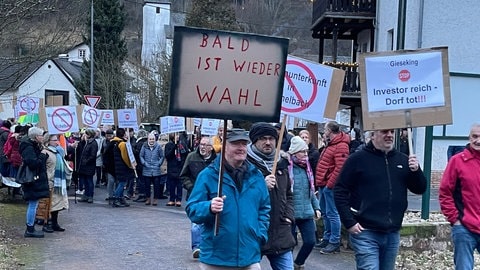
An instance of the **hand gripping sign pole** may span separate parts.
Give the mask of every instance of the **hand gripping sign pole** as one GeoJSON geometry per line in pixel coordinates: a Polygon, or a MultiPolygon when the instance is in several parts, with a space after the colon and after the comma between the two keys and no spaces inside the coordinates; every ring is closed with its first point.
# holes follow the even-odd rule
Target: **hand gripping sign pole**
{"type": "MultiPolygon", "coordinates": [[[[222,197],[223,179],[224,170],[225,154],[226,141],[227,123],[227,119],[224,119],[222,139],[222,145],[221,154],[220,165],[218,183],[218,187],[217,191],[218,197],[222,197]]],[[[215,214],[215,226],[214,235],[215,237],[218,233],[218,232],[220,221],[220,212],[215,214]]]]}

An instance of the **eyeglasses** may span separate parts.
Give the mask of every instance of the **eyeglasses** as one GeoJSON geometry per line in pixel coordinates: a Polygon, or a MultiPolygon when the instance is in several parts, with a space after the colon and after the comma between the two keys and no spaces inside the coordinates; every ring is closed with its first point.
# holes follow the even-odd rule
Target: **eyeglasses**
{"type": "Polygon", "coordinates": [[[198,145],[201,147],[210,147],[213,145],[207,144],[202,144],[202,143],[198,145]]]}

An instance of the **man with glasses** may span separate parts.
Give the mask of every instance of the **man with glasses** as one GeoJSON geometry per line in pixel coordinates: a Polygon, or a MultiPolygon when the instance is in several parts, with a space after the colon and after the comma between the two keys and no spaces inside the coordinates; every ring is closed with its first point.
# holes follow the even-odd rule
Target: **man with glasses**
{"type": "Polygon", "coordinates": [[[273,125],[264,122],[260,122],[252,125],[249,136],[252,143],[247,146],[247,160],[257,167],[263,175],[269,191],[271,208],[270,214],[269,239],[267,243],[262,248],[262,255],[266,255],[273,270],[284,270],[293,269],[293,260],[292,251],[295,245],[295,240],[291,232],[291,227],[294,221],[293,196],[290,179],[288,175],[288,160],[280,157],[277,161],[277,166],[275,172],[272,172],[275,158],[279,153],[276,153],[276,146],[278,139],[278,134],[276,129],[273,125]]]}
{"type": "MultiPolygon", "coordinates": [[[[184,187],[187,191],[186,201],[188,199],[192,191],[197,177],[199,173],[213,161],[216,157],[215,151],[213,151],[212,138],[208,137],[202,137],[196,151],[189,153],[187,157],[184,165],[182,170],[180,174],[180,178],[182,181],[183,189],[184,187]]],[[[193,258],[199,258],[200,252],[201,233],[203,230],[203,224],[192,223],[191,230],[191,238],[192,252],[193,258]]]]}
{"type": "Polygon", "coordinates": [[[340,251],[341,229],[341,224],[339,215],[334,201],[333,190],[336,184],[338,176],[342,168],[345,161],[349,155],[349,150],[350,136],[341,131],[338,122],[332,121],[326,124],[324,134],[327,143],[320,156],[315,175],[316,186],[319,187],[320,199],[320,205],[324,227],[323,237],[321,241],[317,246],[322,254],[330,254],[340,251]]]}
{"type": "Polygon", "coordinates": [[[395,269],[395,262],[399,247],[400,231],[404,214],[408,204],[407,197],[407,189],[416,194],[423,194],[426,189],[426,179],[420,167],[416,156],[411,153],[407,156],[394,148],[395,134],[393,129],[374,131],[371,141],[364,147],[350,156],[345,163],[334,190],[335,202],[343,223],[350,234],[350,241],[355,253],[357,269],[378,269],[391,270],[395,269]]]}

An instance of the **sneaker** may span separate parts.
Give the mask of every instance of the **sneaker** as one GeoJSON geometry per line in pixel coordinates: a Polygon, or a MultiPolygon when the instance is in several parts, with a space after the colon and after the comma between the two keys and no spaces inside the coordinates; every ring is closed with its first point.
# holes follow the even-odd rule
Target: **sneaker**
{"type": "Polygon", "coordinates": [[[320,250],[326,247],[329,243],[329,241],[323,239],[317,244],[315,244],[314,249],[316,249],[320,250]]]}
{"type": "Polygon", "coordinates": [[[82,190],[77,190],[76,193],[78,195],[83,195],[84,193],[84,191],[82,190]]]}
{"type": "Polygon", "coordinates": [[[331,254],[335,253],[340,252],[340,244],[335,244],[329,243],[326,247],[320,250],[320,253],[323,254],[331,254]]]}
{"type": "Polygon", "coordinates": [[[305,269],[305,265],[299,265],[295,263],[294,264],[294,270],[301,270],[305,269]]]}
{"type": "Polygon", "coordinates": [[[198,259],[200,254],[200,249],[195,249],[192,253],[192,255],[194,259],[198,259]]]}

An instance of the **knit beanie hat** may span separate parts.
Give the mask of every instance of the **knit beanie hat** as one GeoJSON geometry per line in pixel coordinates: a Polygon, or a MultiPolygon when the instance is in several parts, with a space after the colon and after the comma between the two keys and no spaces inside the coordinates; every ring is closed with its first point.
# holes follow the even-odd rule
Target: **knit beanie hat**
{"type": "Polygon", "coordinates": [[[260,137],[265,136],[271,136],[275,138],[275,140],[278,140],[278,133],[275,127],[268,123],[264,122],[260,122],[253,124],[249,132],[249,136],[252,143],[255,143],[260,137]]]}
{"type": "Polygon", "coordinates": [[[293,138],[292,136],[290,147],[287,153],[294,154],[303,150],[308,150],[308,146],[302,138],[298,136],[294,136],[293,138]]]}

